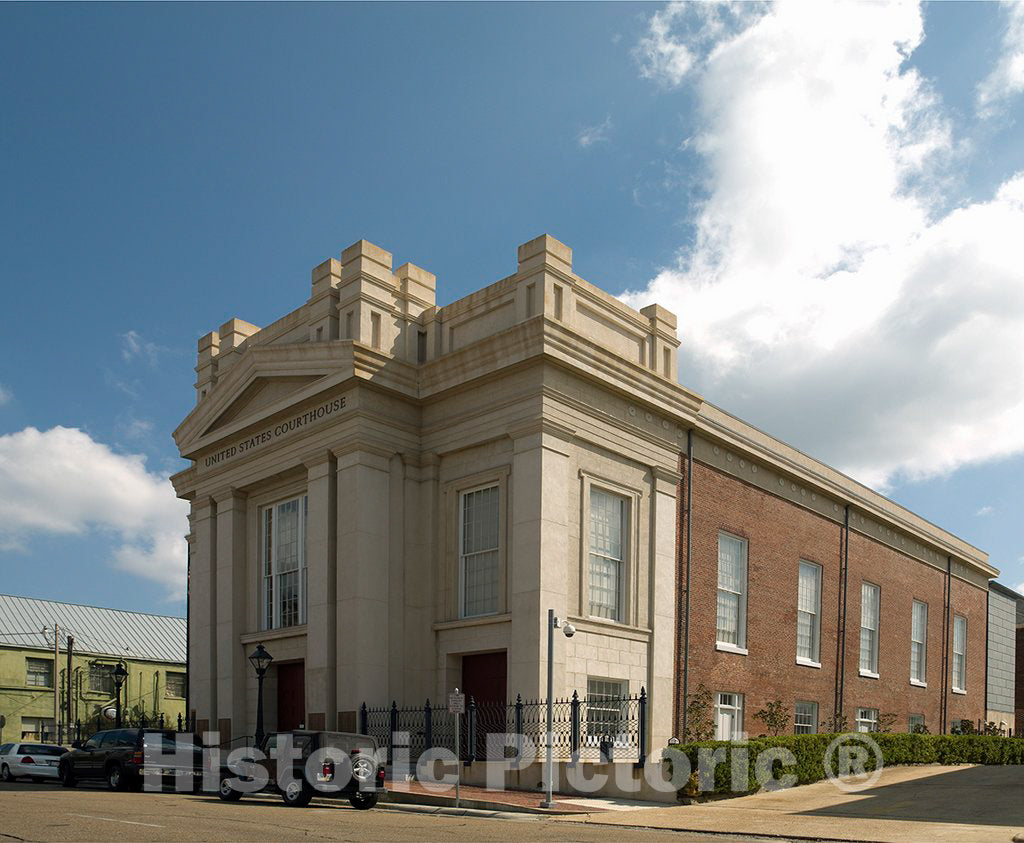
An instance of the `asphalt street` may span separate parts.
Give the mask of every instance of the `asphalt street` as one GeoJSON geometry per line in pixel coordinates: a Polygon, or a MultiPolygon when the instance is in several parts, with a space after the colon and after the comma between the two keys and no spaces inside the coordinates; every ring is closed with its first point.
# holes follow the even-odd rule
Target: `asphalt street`
{"type": "MultiPolygon", "coordinates": [[[[600,826],[527,815],[495,817],[447,816],[381,807],[368,811],[353,810],[346,801],[315,800],[308,808],[286,808],[279,798],[267,796],[247,797],[237,803],[224,803],[214,795],[112,792],[96,787],[63,788],[58,785],[18,782],[0,786],[0,841],[104,841],[279,841],[316,840],[349,841],[501,841],[607,841],[629,839],[688,843],[710,839],[708,834],[600,826]]],[[[713,835],[716,841],[752,841],[756,838],[713,835]]]]}

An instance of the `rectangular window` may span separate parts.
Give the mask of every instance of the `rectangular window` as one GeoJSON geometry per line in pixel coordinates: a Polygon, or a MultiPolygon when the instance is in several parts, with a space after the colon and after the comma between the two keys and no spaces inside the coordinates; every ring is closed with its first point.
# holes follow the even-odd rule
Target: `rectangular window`
{"type": "Polygon", "coordinates": [[[353,330],[353,311],[346,312],[345,325],[345,339],[354,339],[353,330]]]}
{"type": "Polygon", "coordinates": [[[878,709],[872,708],[857,708],[856,728],[857,732],[873,732],[877,731],[878,721],[878,709]]]}
{"type": "Polygon", "coordinates": [[[953,690],[962,692],[966,692],[966,651],[967,621],[965,617],[954,614],[952,652],[952,682],[953,690]]]}
{"type": "Polygon", "coordinates": [[[283,628],[304,624],[306,620],[306,604],[307,566],[305,549],[308,515],[308,496],[303,495],[265,508],[262,513],[263,611],[263,629],[283,628]]]}
{"type": "Polygon", "coordinates": [[[821,590],[821,567],[815,563],[800,561],[799,567],[797,622],[797,656],[799,660],[816,664],[820,664],[820,612],[821,590]]]}
{"type": "Polygon", "coordinates": [[[186,674],[177,672],[166,672],[166,689],[165,696],[171,698],[182,699],[185,697],[186,683],[186,674]]]}
{"type": "Polygon", "coordinates": [[[663,351],[663,375],[667,378],[671,376],[671,350],[666,347],[663,351]]]}
{"type": "Polygon", "coordinates": [[[927,622],[928,607],[926,603],[914,600],[912,608],[911,652],[910,677],[912,684],[926,685],[926,656],[927,622]]]}
{"type": "Polygon", "coordinates": [[[818,720],[818,704],[814,702],[797,701],[795,708],[794,730],[795,734],[813,734],[817,732],[818,720]]]}
{"type": "Polygon", "coordinates": [[[622,622],[624,549],[623,540],[625,532],[626,510],[626,499],[591,486],[590,492],[589,569],[590,615],[622,622]]]}
{"type": "Polygon", "coordinates": [[[745,632],[747,575],[747,541],[723,533],[719,533],[718,542],[717,636],[717,642],[742,649],[746,646],[745,632]]]}
{"type": "Polygon", "coordinates": [[[53,660],[33,658],[26,658],[26,685],[30,686],[50,688],[53,687],[53,660]]]}
{"type": "Polygon", "coordinates": [[[96,664],[89,667],[89,689],[91,692],[104,694],[113,698],[114,692],[113,665],[105,664],[96,664]]]}
{"type": "Polygon", "coordinates": [[[419,331],[417,334],[417,362],[422,363],[426,362],[427,356],[427,333],[423,331],[419,331]]]}
{"type": "Polygon", "coordinates": [[[561,287],[555,284],[554,289],[554,315],[557,320],[562,320],[563,316],[563,291],[561,287]]]}
{"type": "Polygon", "coordinates": [[[715,705],[715,740],[743,740],[743,695],[735,693],[717,693],[715,705]]]}
{"type": "Polygon", "coordinates": [[[923,731],[926,728],[924,715],[918,714],[910,714],[908,720],[908,731],[912,734],[919,730],[923,731]]]}
{"type": "Polygon", "coordinates": [[[862,582],[860,652],[860,673],[878,677],[878,641],[880,590],[878,586],[866,582],[862,582]]]}
{"type": "Polygon", "coordinates": [[[586,736],[594,740],[609,739],[618,742],[626,741],[625,726],[627,706],[628,684],[625,680],[616,680],[588,677],[587,682],[586,715],[586,736]]]}
{"type": "Polygon", "coordinates": [[[53,718],[33,717],[27,717],[23,716],[21,719],[21,736],[22,740],[35,740],[44,741],[53,739],[56,734],[53,718]]]}
{"type": "Polygon", "coordinates": [[[499,529],[499,487],[496,485],[461,493],[460,498],[460,571],[462,595],[461,611],[463,618],[491,614],[498,612],[499,529]]]}

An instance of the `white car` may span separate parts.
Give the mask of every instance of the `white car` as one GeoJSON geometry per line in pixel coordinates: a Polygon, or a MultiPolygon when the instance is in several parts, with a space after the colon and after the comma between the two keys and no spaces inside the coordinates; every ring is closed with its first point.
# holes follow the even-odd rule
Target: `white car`
{"type": "Polygon", "coordinates": [[[58,778],[59,760],[68,750],[60,746],[35,742],[19,742],[0,745],[0,779],[5,782],[11,782],[20,777],[28,777],[35,781],[58,778]]]}

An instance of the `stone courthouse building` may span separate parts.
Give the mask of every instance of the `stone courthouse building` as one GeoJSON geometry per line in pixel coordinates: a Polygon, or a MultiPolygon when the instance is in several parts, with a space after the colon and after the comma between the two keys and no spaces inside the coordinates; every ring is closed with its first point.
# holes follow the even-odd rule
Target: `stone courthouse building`
{"type": "Polygon", "coordinates": [[[233,736],[253,733],[257,683],[246,656],[261,641],[275,657],[265,688],[267,727],[353,727],[358,706],[437,701],[458,685],[481,701],[545,696],[548,608],[577,627],[576,636],[555,641],[556,695],[637,693],[643,686],[649,695],[649,746],[656,748],[683,730],[684,696],[702,685],[713,694],[716,730],[722,738],[765,731],[755,712],[771,699],[782,699],[797,731],[822,730],[839,710],[852,727],[871,728],[894,718],[897,730],[923,721],[932,732],[985,715],[986,595],[994,571],[984,553],[836,471],[718,408],[678,382],[676,316],[654,303],[637,312],[573,273],[571,249],[546,235],[519,246],[516,272],[444,307],[435,305],[435,275],[409,263],[393,269],[391,253],[362,240],[315,268],[307,301],[262,329],[236,318],[199,340],[195,407],[173,434],[190,467],[173,477],[177,494],[190,501],[190,703],[201,724],[233,736]]]}

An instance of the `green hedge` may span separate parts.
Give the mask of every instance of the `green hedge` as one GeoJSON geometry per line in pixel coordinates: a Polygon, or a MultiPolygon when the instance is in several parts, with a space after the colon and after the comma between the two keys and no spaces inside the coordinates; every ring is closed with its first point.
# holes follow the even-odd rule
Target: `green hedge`
{"type": "MultiPolygon", "coordinates": [[[[948,735],[885,733],[873,733],[869,736],[879,745],[885,765],[930,764],[954,765],[961,764],[982,764],[991,765],[1024,764],[1024,739],[977,735],[948,735]]],[[[784,766],[777,761],[774,766],[775,778],[794,773],[800,785],[825,779],[824,755],[836,734],[813,734],[755,738],[740,744],[723,741],[708,741],[668,747],[664,755],[670,762],[677,753],[685,754],[695,775],[698,770],[699,749],[706,748],[712,751],[723,747],[727,753],[746,750],[747,754],[747,783],[749,792],[760,789],[754,770],[758,754],[769,748],[782,747],[792,752],[796,759],[796,765],[784,766]]],[[[720,763],[715,770],[714,793],[733,793],[731,763],[720,763]]],[[[875,756],[870,752],[865,768],[872,771],[875,766],[875,756]]],[[[682,789],[683,795],[694,795],[691,787],[682,789]]]]}

